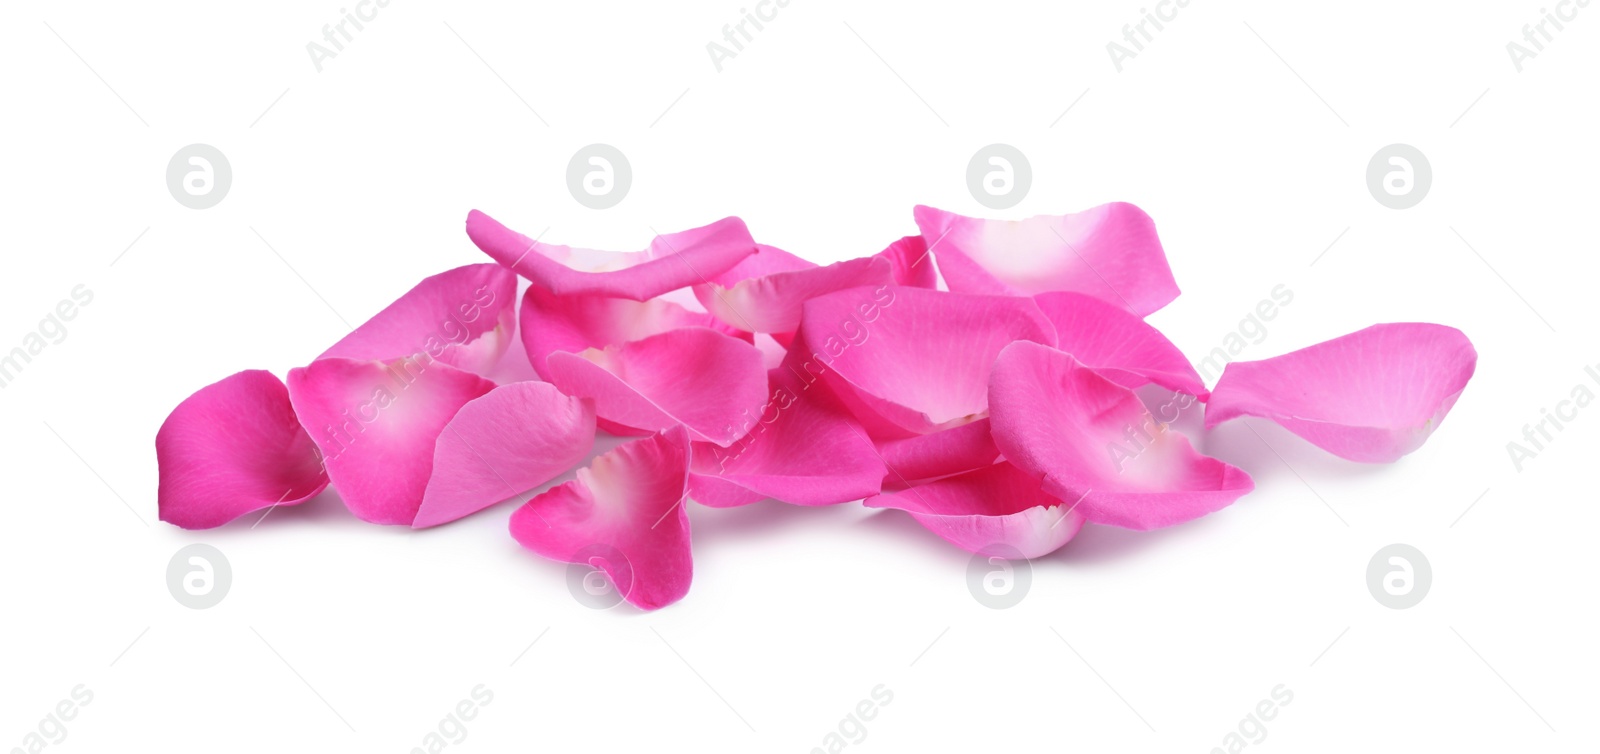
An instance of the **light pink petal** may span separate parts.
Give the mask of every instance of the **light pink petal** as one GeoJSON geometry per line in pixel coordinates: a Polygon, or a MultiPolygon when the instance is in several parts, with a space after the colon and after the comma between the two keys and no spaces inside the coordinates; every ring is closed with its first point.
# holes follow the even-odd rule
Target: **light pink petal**
{"type": "Polygon", "coordinates": [[[989,418],[984,418],[972,422],[928,434],[878,442],[877,449],[889,470],[882,483],[886,490],[903,489],[915,482],[965,472],[992,465],[998,460],[1000,453],[991,436],[989,418]]]}
{"type": "Polygon", "coordinates": [[[284,384],[270,372],[259,370],[242,371],[197,391],[175,407],[155,436],[159,472],[158,505],[160,519],[189,530],[216,527],[252,511],[276,505],[296,505],[318,494],[328,483],[315,448],[296,416],[284,384]]]}
{"type": "Polygon", "coordinates": [[[805,302],[803,324],[795,344],[808,372],[821,374],[878,439],[927,433],[980,418],[987,410],[988,376],[995,356],[1008,344],[1018,339],[1054,343],[1055,331],[1030,298],[962,294],[895,286],[842,290],[805,302]]]}
{"type": "Polygon", "coordinates": [[[1039,344],[1018,342],[1007,347],[996,361],[991,379],[990,411],[992,436],[1005,457],[1043,487],[1045,492],[1075,505],[1092,522],[1143,530],[1183,523],[1226,506],[1254,487],[1244,471],[1195,452],[1183,435],[1155,421],[1136,395],[1061,351],[1039,344]]]}
{"type": "Polygon", "coordinates": [[[934,268],[934,264],[929,255],[926,242],[921,236],[906,236],[892,243],[876,256],[890,260],[892,267],[892,275],[897,285],[930,289],[937,289],[937,274],[934,268]]]}
{"type": "Polygon", "coordinates": [[[1443,420],[1474,373],[1477,355],[1469,339],[1456,328],[1426,323],[1379,324],[1311,347],[1262,361],[1229,363],[1215,387],[1205,415],[1208,428],[1243,414],[1268,418],[1329,452],[1352,461],[1391,462],[1419,448],[1443,420]]]}
{"type": "Polygon", "coordinates": [[[690,311],[675,303],[661,299],[641,301],[595,294],[557,295],[531,285],[524,294],[521,314],[521,337],[530,362],[541,378],[550,380],[547,362],[549,354],[561,351],[577,354],[590,348],[601,349],[684,327],[706,327],[749,341],[751,336],[724,324],[708,313],[690,311]]]}
{"type": "Polygon", "coordinates": [[[1136,206],[1119,202],[1061,216],[1041,215],[1018,221],[971,218],[924,206],[915,207],[914,216],[951,291],[1030,296],[1053,291],[1076,291],[1097,297],[1144,317],[1171,302],[1179,293],[1151,218],[1136,206]]]}
{"type": "Polygon", "coordinates": [[[904,491],[876,496],[865,500],[866,507],[899,509],[909,513],[926,528],[961,548],[973,552],[999,553],[1011,549],[1027,558],[1042,556],[1060,548],[1076,535],[1086,520],[1083,512],[1040,490],[1038,481],[1009,463],[1004,462],[916,486],[904,491]]]}
{"type": "MultiPolygon", "coordinates": [[[[720,279],[694,286],[694,294],[707,310],[727,325],[752,332],[782,334],[793,333],[799,326],[802,305],[809,299],[835,291],[869,285],[887,285],[893,283],[892,265],[889,260],[874,256],[849,260],[822,267],[812,265],[808,268],[788,269],[792,264],[754,262],[743,271],[737,268],[720,279]],[[733,275],[745,274],[765,268],[771,271],[734,279],[733,275]]],[[[762,251],[746,260],[777,254],[793,257],[772,247],[763,247],[762,251]]]]}
{"type": "Polygon", "coordinates": [[[770,391],[766,403],[745,414],[739,427],[746,432],[726,449],[709,443],[696,443],[690,483],[691,496],[699,503],[715,507],[729,507],[768,498],[799,505],[829,505],[861,499],[879,492],[885,469],[865,432],[820,382],[811,382],[781,366],[769,372],[770,391]]]}
{"type": "Polygon", "coordinates": [[[516,274],[496,264],[477,264],[461,267],[428,277],[323,353],[318,359],[390,360],[422,354],[461,369],[483,375],[491,370],[509,345],[515,331],[516,274]]]}
{"type": "Polygon", "coordinates": [[[725,447],[744,434],[739,425],[744,415],[766,404],[766,375],[760,351],[752,345],[710,329],[690,327],[670,331],[602,350],[590,349],[578,354],[555,352],[546,360],[551,381],[566,394],[595,400],[597,416],[622,427],[658,432],[682,423],[696,440],[706,440],[725,447]]]}
{"type": "Polygon", "coordinates": [[[296,413],[322,451],[329,477],[352,513],[363,520],[379,524],[412,525],[433,469],[434,450],[440,433],[465,404],[492,391],[495,383],[441,362],[428,362],[422,359],[399,359],[392,362],[322,359],[288,373],[288,390],[296,413]]]}
{"type": "Polygon", "coordinates": [[[595,415],[590,401],[565,396],[551,384],[530,381],[503,385],[464,405],[439,434],[433,453],[433,470],[412,527],[421,528],[453,521],[550,481],[584,459],[592,448],[595,434],[595,415]]]}
{"type": "Polygon", "coordinates": [[[466,223],[468,235],[477,246],[497,262],[511,268],[534,283],[556,294],[600,294],[642,301],[698,283],[724,272],[757,249],[743,222],[734,216],[699,228],[656,236],[646,250],[634,252],[599,251],[544,243],[511,230],[485,214],[472,209],[466,223]]]}
{"type": "Polygon", "coordinates": [[[1069,292],[1056,292],[1037,295],[1034,300],[1056,328],[1059,348],[1118,384],[1131,388],[1150,383],[1205,400],[1208,394],[1203,382],[1183,353],[1154,327],[1121,307],[1088,295],[1069,292]]]}
{"type": "Polygon", "coordinates": [[[624,444],[596,458],[589,467],[577,471],[577,478],[532,498],[511,516],[510,531],[519,543],[542,556],[559,562],[582,563],[602,569],[627,601],[645,610],[655,610],[681,599],[689,590],[692,574],[689,521],[685,508],[690,450],[688,436],[681,426],[666,432],[624,444]]]}

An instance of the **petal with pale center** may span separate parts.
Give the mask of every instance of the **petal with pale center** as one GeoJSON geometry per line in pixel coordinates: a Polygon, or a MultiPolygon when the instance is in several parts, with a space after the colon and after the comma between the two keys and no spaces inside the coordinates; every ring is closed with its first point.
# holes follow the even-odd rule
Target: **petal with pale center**
{"type": "Polygon", "coordinates": [[[680,600],[688,591],[693,576],[689,519],[685,509],[690,449],[688,435],[681,426],[662,433],[617,446],[577,472],[577,477],[531,499],[511,516],[510,532],[521,545],[548,559],[592,566],[605,572],[617,590],[630,604],[651,611],[680,600]]]}
{"type": "Polygon", "coordinates": [[[1152,219],[1135,205],[1117,202],[1066,215],[1040,215],[1021,220],[984,219],[968,217],[925,206],[915,207],[914,215],[923,237],[928,241],[950,291],[1030,296],[1053,291],[1074,291],[1088,294],[1122,307],[1141,317],[1158,310],[1180,295],[1152,219]]]}
{"type": "Polygon", "coordinates": [[[990,383],[991,434],[1004,456],[1053,496],[1076,505],[1089,521],[1142,530],[1174,525],[1219,510],[1254,488],[1244,471],[1196,452],[1182,434],[1155,420],[1136,395],[1059,350],[1034,343],[1020,342],[1009,346],[997,357],[990,383]]]}
{"type": "Polygon", "coordinates": [[[495,383],[442,362],[408,358],[385,362],[336,358],[319,360],[288,373],[288,391],[297,416],[321,449],[329,477],[350,511],[362,520],[377,523],[411,526],[421,505],[433,467],[434,450],[440,433],[463,406],[495,389],[495,383]]]}

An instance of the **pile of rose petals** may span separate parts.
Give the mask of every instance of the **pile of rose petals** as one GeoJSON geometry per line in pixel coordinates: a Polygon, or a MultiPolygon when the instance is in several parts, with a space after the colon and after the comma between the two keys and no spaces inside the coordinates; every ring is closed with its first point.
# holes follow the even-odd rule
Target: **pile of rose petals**
{"type": "Polygon", "coordinates": [[[602,568],[627,601],[648,610],[684,597],[693,574],[687,503],[729,508],[768,499],[809,507],[853,502],[904,511],[930,531],[965,550],[1040,556],[1064,546],[1087,522],[1144,530],[1179,524],[1225,507],[1254,487],[1245,471],[1195,451],[1187,438],[1156,419],[1133,390],[1149,384],[1207,404],[1206,427],[1246,414],[1269,419],[1335,455],[1361,462],[1390,462],[1420,447],[1453,405],[1475,369],[1476,351],[1459,330],[1429,323],[1382,324],[1272,359],[1230,363],[1209,391],[1184,354],[1143,319],[1179,295],[1152,220],[1136,206],[1117,202],[1074,214],[1012,221],[977,219],[917,206],[918,235],[901,238],[875,254],[822,267],[755,240],[737,217],[656,238],[641,252],[609,252],[542,243],[473,210],[466,222],[469,238],[497,263],[464,266],[428,278],[283,381],[263,370],[243,371],[199,390],[175,408],[157,434],[160,518],[184,528],[212,528],[259,509],[303,503],[332,484],[350,511],[361,520],[422,528],[448,523],[544,485],[590,457],[597,431],[639,437],[596,457],[571,480],[531,498],[510,516],[510,533],[520,544],[550,559],[602,568]],[[490,380],[518,333],[537,381],[490,380]],[[518,308],[518,275],[529,280],[518,308]]]}

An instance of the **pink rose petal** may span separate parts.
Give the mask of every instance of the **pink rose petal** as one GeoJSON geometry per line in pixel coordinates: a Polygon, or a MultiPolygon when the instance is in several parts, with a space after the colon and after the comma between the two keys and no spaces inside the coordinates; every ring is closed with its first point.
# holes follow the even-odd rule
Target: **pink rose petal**
{"type": "Polygon", "coordinates": [[[1228,363],[1213,392],[1205,414],[1207,428],[1244,414],[1268,418],[1327,451],[1352,461],[1390,463],[1420,447],[1445,418],[1475,371],[1477,354],[1468,338],[1456,328],[1426,323],[1380,324],[1294,352],[1261,361],[1228,363]]]}
{"type": "Polygon", "coordinates": [[[329,483],[314,445],[296,417],[285,384],[265,370],[242,371],[196,391],[173,410],[155,436],[159,472],[158,501],[159,519],[187,529],[200,529],[218,526],[253,511],[277,505],[296,505],[317,495],[329,483]]]}
{"type": "Polygon", "coordinates": [[[892,243],[876,256],[890,260],[893,278],[896,284],[903,286],[937,289],[937,276],[935,265],[929,257],[927,245],[922,236],[906,236],[892,243]]]}
{"type": "Polygon", "coordinates": [[[595,415],[590,401],[568,397],[548,383],[520,382],[500,386],[462,406],[439,435],[434,448],[432,471],[412,527],[420,529],[453,521],[548,482],[584,459],[592,448],[595,434],[595,415]]]}
{"type": "Polygon", "coordinates": [[[1054,292],[1037,295],[1034,299],[1048,319],[1055,325],[1058,337],[1057,347],[1123,387],[1134,388],[1149,383],[1205,400],[1208,393],[1201,378],[1181,351],[1156,329],[1123,308],[1088,295],[1069,292],[1054,292]]]}
{"type": "Polygon", "coordinates": [[[878,492],[886,470],[863,429],[819,382],[807,382],[782,366],[769,372],[770,391],[767,402],[746,415],[741,426],[748,431],[725,449],[709,443],[695,443],[690,485],[692,499],[712,507],[728,507],[770,498],[797,505],[828,505],[858,500],[878,492]]]}
{"type": "Polygon", "coordinates": [[[1001,455],[991,436],[989,418],[983,419],[928,434],[879,442],[876,447],[889,471],[883,482],[884,490],[903,489],[915,482],[969,471],[993,465],[1001,455]]]}
{"type": "Polygon", "coordinates": [[[566,394],[595,400],[597,416],[622,427],[658,433],[681,423],[689,429],[696,440],[706,440],[725,447],[744,434],[738,426],[746,412],[757,410],[766,403],[766,375],[760,351],[748,343],[709,329],[692,327],[669,331],[602,350],[590,349],[578,354],[555,352],[546,359],[551,381],[566,394]]]}
{"type": "Polygon", "coordinates": [[[914,215],[923,237],[927,239],[950,291],[960,292],[1030,296],[1053,291],[1078,291],[1112,303],[1143,317],[1170,303],[1179,293],[1151,218],[1136,206],[1119,202],[1061,216],[1041,215],[1018,221],[972,218],[924,206],[915,207],[914,215]]]}
{"type": "Polygon", "coordinates": [[[541,378],[549,380],[548,355],[559,351],[579,353],[590,348],[601,349],[684,327],[706,327],[749,341],[752,336],[724,324],[708,313],[691,311],[675,303],[661,299],[641,301],[595,294],[557,295],[531,285],[524,294],[520,316],[522,340],[530,362],[541,378]]]}
{"type": "Polygon", "coordinates": [[[988,376],[995,356],[1008,344],[1018,339],[1054,343],[1054,329],[1030,298],[961,294],[895,286],[844,290],[808,301],[797,343],[809,372],[822,373],[843,401],[880,440],[926,433],[980,418],[987,410],[988,376]]]}
{"type": "Polygon", "coordinates": [[[1060,350],[1023,341],[1008,346],[996,360],[990,383],[990,414],[993,439],[1008,460],[1041,484],[1045,492],[1074,505],[1092,522],[1143,530],[1175,525],[1220,509],[1254,488],[1244,471],[1195,452],[1183,435],[1156,422],[1133,391],[1112,382],[1060,350]]]}
{"type": "Polygon", "coordinates": [[[467,216],[466,231],[475,244],[492,258],[556,295],[591,293],[645,301],[665,293],[705,281],[724,272],[757,249],[743,222],[732,216],[703,227],[657,236],[646,250],[635,252],[600,251],[550,244],[517,233],[475,209],[467,216]]]}
{"type": "Polygon", "coordinates": [[[689,520],[685,508],[690,450],[688,436],[683,427],[675,427],[663,433],[623,444],[596,458],[589,467],[578,470],[577,478],[532,498],[511,516],[510,532],[519,543],[542,556],[559,562],[582,563],[602,569],[627,601],[645,610],[655,610],[683,598],[693,580],[689,520]]]}
{"type": "Polygon", "coordinates": [[[428,363],[418,359],[400,359],[390,362],[323,359],[289,372],[288,391],[296,413],[322,451],[329,477],[352,513],[363,520],[382,524],[411,525],[415,519],[432,472],[435,446],[440,433],[463,406],[494,389],[495,383],[438,361],[428,363]]]}
{"type": "Polygon", "coordinates": [[[516,275],[497,264],[478,264],[461,267],[428,277],[323,353],[318,359],[390,360],[422,354],[461,369],[484,376],[494,367],[515,334],[516,275]]]}
{"type": "Polygon", "coordinates": [[[998,554],[1010,549],[1029,559],[1056,551],[1076,535],[1086,520],[1082,512],[1042,491],[1037,480],[1008,463],[1003,462],[913,487],[905,491],[875,496],[864,501],[867,507],[904,510],[932,532],[967,551],[998,554]]]}

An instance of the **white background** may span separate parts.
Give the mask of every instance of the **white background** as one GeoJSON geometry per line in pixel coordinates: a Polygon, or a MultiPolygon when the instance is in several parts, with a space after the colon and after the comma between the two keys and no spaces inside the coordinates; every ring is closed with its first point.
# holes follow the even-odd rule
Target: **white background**
{"type": "Polygon", "coordinates": [[[495,695],[450,751],[581,750],[810,751],[880,683],[894,694],[850,751],[1023,750],[1210,752],[1280,683],[1295,694],[1248,751],[1568,751],[1595,747],[1595,469],[1600,408],[1589,407],[1518,473],[1504,446],[1570,392],[1600,358],[1595,295],[1595,45],[1600,9],[1586,8],[1518,73],[1505,49],[1549,2],[1303,3],[1195,0],[1117,73],[1106,50],[1142,3],[869,4],[795,0],[717,73],[706,51],[742,3],[450,4],[395,0],[317,73],[304,46],[340,17],[338,2],[12,4],[0,11],[1,176],[0,350],[11,350],[79,283],[95,298],[0,396],[6,519],[0,527],[0,750],[18,746],[78,683],[94,691],[53,751],[410,751],[480,683],[495,695]],[[568,595],[564,567],[521,550],[504,531],[512,502],[437,531],[374,527],[349,517],[335,496],[198,534],[156,521],[154,435],[165,414],[192,390],[242,368],[299,366],[425,275],[482,259],[461,227],[470,207],[555,243],[638,249],[653,235],[739,214],[760,239],[822,263],[871,253],[914,229],[913,204],[1005,217],[1072,211],[1114,200],[1134,201],[1155,217],[1183,296],[1150,319],[1198,360],[1280,283],[1296,296],[1242,358],[1266,358],[1381,321],[1436,321],[1464,329],[1481,353],[1477,374],[1441,430],[1418,452],[1389,467],[1341,462],[1263,420],[1236,421],[1199,440],[1200,447],[1250,471],[1259,488],[1228,509],[1181,527],[1145,534],[1092,526],[1060,552],[1033,563],[1033,589],[1017,608],[990,611],[967,594],[966,556],[895,511],[778,506],[692,511],[696,576],[687,599],[657,613],[588,610],[568,595]],[[1033,190],[1014,210],[987,212],[966,193],[966,160],[993,141],[1016,145],[1033,163],[1033,190]],[[632,193],[610,211],[582,208],[564,186],[567,158],[592,141],[617,145],[634,167],[632,193]],[[233,591],[209,611],[180,607],[163,583],[168,558],[193,541],[216,545],[233,564],[233,591]],[[1392,541],[1417,546],[1433,564],[1432,592],[1409,611],[1380,607],[1364,585],[1367,560],[1392,541]],[[1417,146],[1433,164],[1432,192],[1408,211],[1380,207],[1364,186],[1368,158],[1395,141],[1417,146]],[[218,147],[233,165],[232,192],[207,211],[179,206],[163,183],[168,158],[195,141],[218,147]]]}

